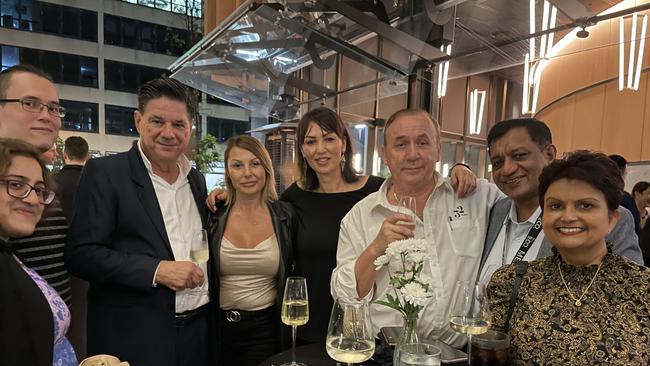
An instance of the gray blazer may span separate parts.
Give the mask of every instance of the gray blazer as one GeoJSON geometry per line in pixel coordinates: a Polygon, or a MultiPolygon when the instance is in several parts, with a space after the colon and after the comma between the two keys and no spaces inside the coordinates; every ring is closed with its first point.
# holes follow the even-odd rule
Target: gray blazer
{"type": "MultiPolygon", "coordinates": [[[[610,234],[606,237],[606,241],[610,244],[613,252],[642,265],[643,263],[643,258],[638,241],[638,237],[634,229],[634,224],[632,214],[625,208],[620,205],[618,209],[621,214],[619,221],[610,234]]],[[[509,213],[513,200],[506,197],[496,202],[492,208],[490,214],[490,219],[479,269],[480,273],[494,245],[506,217],[509,213]]],[[[549,241],[544,237],[538,254],[537,259],[552,255],[552,247],[549,241]]]]}

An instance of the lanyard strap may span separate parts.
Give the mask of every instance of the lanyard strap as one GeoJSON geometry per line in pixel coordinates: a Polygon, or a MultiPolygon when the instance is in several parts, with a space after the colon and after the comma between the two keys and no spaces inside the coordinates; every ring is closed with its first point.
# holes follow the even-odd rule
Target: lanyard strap
{"type": "MultiPolygon", "coordinates": [[[[511,263],[522,261],[524,257],[528,252],[541,231],[542,227],[541,218],[541,213],[540,213],[521,244],[514,257],[511,263]]],[[[503,254],[502,263],[505,264],[507,259],[508,248],[509,240],[510,235],[509,234],[510,229],[509,220],[509,215],[507,215],[504,221],[505,230],[505,234],[503,254]]]]}

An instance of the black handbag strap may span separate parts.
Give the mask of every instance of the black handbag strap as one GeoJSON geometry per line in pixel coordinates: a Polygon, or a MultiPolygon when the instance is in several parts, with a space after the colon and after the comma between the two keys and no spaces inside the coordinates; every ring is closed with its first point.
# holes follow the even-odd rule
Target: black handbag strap
{"type": "Polygon", "coordinates": [[[514,280],[510,301],[504,326],[506,334],[509,330],[510,326],[510,322],[515,306],[518,296],[523,277],[527,271],[528,265],[528,261],[518,261],[512,264],[515,266],[515,274],[516,276],[514,280]]]}

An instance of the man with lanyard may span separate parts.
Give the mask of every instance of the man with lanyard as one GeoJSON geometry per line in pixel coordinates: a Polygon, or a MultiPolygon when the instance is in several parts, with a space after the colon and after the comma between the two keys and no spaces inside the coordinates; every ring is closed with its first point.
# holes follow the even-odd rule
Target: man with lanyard
{"type": "MultiPolygon", "coordinates": [[[[528,261],[552,255],[551,245],[545,238],[541,228],[541,211],[538,194],[538,179],[542,169],[555,159],[557,151],[553,144],[550,129],[541,121],[530,118],[522,118],[503,121],[495,124],[489,132],[487,140],[492,167],[493,181],[508,197],[497,202],[492,208],[481,262],[479,280],[487,283],[494,272],[503,265],[523,260],[528,261]]],[[[642,264],[642,256],[635,233],[632,215],[624,207],[619,207],[621,218],[616,226],[607,237],[607,241],[614,252],[642,264]]]]}

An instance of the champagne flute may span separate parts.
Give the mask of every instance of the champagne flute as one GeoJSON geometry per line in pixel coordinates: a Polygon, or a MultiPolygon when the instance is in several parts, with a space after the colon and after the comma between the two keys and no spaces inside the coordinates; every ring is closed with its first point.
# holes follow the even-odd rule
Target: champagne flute
{"type": "Polygon", "coordinates": [[[199,265],[207,262],[209,258],[208,241],[208,235],[206,229],[201,229],[198,236],[191,241],[190,258],[195,264],[199,265]]]}
{"type": "Polygon", "coordinates": [[[296,362],[295,357],[295,348],[297,327],[306,324],[309,318],[308,295],[306,281],[304,277],[295,277],[287,277],[284,293],[281,316],[281,319],[283,323],[292,327],[292,361],[283,364],[280,366],[307,366],[303,363],[296,362]]]}
{"type": "Polygon", "coordinates": [[[451,328],[460,333],[468,335],[468,364],[471,364],[471,349],[472,335],[482,334],[488,331],[491,324],[491,315],[489,309],[488,298],[484,284],[479,282],[473,283],[466,281],[458,281],[455,287],[452,306],[449,317],[449,321],[451,328]]]}
{"type": "Polygon", "coordinates": [[[416,224],[417,220],[416,199],[412,196],[403,196],[399,198],[398,207],[398,213],[411,217],[411,222],[405,222],[401,221],[397,223],[406,226],[413,231],[414,237],[418,236],[416,234],[417,226],[416,224]]]}
{"type": "MultiPolygon", "coordinates": [[[[190,260],[193,262],[206,273],[207,269],[206,264],[209,259],[208,236],[207,231],[202,228],[192,239],[190,245],[190,260]]],[[[202,285],[193,289],[188,293],[198,296],[203,296],[207,294],[207,279],[202,285]]]]}
{"type": "Polygon", "coordinates": [[[369,314],[368,305],[365,300],[345,299],[337,299],[333,306],[329,323],[326,341],[326,351],[330,357],[339,362],[348,364],[365,362],[374,354],[375,348],[375,343],[369,314]]]}

